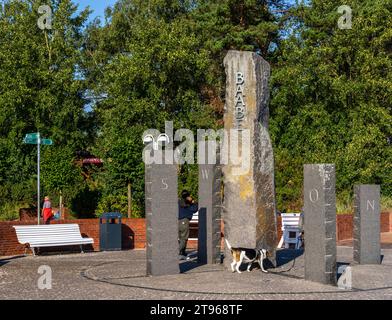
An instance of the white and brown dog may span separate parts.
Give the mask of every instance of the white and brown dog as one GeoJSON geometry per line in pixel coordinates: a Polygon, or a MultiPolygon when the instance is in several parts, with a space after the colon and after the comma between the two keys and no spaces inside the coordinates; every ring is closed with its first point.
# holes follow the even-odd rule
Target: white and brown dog
{"type": "Polygon", "coordinates": [[[227,239],[225,239],[228,249],[230,249],[232,254],[233,260],[231,264],[232,271],[234,272],[243,273],[239,269],[242,263],[247,263],[248,265],[247,270],[249,273],[253,263],[257,261],[263,273],[268,273],[268,271],[264,269],[263,264],[264,260],[269,257],[269,253],[267,250],[263,249],[258,250],[256,249],[237,248],[233,248],[230,244],[227,239]]]}

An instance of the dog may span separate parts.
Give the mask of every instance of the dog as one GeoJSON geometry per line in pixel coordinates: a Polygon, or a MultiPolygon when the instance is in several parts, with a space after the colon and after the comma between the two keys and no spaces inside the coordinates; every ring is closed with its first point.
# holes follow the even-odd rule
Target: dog
{"type": "Polygon", "coordinates": [[[243,273],[239,269],[242,263],[247,263],[248,265],[247,270],[249,273],[253,263],[257,261],[263,273],[268,273],[268,271],[264,269],[263,264],[264,260],[269,257],[269,253],[267,250],[263,249],[258,250],[258,249],[234,248],[230,244],[227,239],[225,239],[227,246],[230,250],[233,258],[233,262],[231,264],[231,268],[233,272],[243,273]]]}

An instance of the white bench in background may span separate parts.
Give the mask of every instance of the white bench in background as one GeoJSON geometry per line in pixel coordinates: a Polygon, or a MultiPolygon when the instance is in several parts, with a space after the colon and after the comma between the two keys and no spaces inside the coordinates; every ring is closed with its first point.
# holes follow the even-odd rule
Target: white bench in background
{"type": "Polygon", "coordinates": [[[283,233],[279,243],[278,248],[283,248],[281,247],[289,248],[291,243],[295,245],[295,249],[299,249],[302,244],[300,238],[302,231],[299,226],[300,218],[300,213],[281,213],[282,223],[282,231],[283,233]]]}
{"type": "Polygon", "coordinates": [[[38,225],[18,226],[14,226],[19,243],[26,246],[24,248],[30,247],[35,257],[35,248],[80,245],[81,251],[83,253],[83,245],[92,244],[95,242],[92,238],[84,238],[81,236],[80,229],[78,224],[56,224],[52,225],[38,225]]]}
{"type": "MultiPolygon", "coordinates": [[[[192,220],[190,220],[190,224],[195,225],[193,226],[198,226],[199,218],[198,220],[199,216],[199,212],[195,212],[197,213],[193,214],[192,220]]],[[[193,240],[191,241],[198,240],[198,238],[197,238],[190,238],[187,240],[193,240]]]]}

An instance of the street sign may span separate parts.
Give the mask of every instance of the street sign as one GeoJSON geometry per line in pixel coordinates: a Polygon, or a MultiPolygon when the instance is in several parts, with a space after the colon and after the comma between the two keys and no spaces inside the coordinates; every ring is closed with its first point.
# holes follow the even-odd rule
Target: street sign
{"type": "Polygon", "coordinates": [[[26,134],[26,135],[23,141],[26,144],[38,144],[39,134],[37,133],[29,133],[31,134],[26,134]]]}
{"type": "Polygon", "coordinates": [[[40,171],[40,146],[43,145],[53,145],[53,141],[50,139],[44,139],[40,137],[40,133],[29,133],[31,134],[26,134],[26,135],[23,141],[26,144],[30,144],[37,145],[37,191],[38,189],[37,196],[37,205],[38,207],[37,214],[38,226],[40,223],[40,171]]]}
{"type": "Polygon", "coordinates": [[[33,139],[38,139],[39,135],[39,133],[29,133],[31,134],[26,134],[26,137],[24,138],[33,139]]]}
{"type": "Polygon", "coordinates": [[[41,139],[41,144],[44,145],[53,145],[53,141],[50,139],[41,139]]]}
{"type": "Polygon", "coordinates": [[[26,136],[23,141],[26,144],[31,144],[35,145],[38,144],[38,139],[36,139],[29,137],[26,136]]]}
{"type": "MultiPolygon", "coordinates": [[[[39,141],[39,134],[37,133],[33,133],[31,134],[27,134],[24,139],[23,141],[26,145],[27,144],[37,145],[39,141]]],[[[41,139],[40,144],[43,145],[53,145],[53,141],[50,139],[41,139]]]]}

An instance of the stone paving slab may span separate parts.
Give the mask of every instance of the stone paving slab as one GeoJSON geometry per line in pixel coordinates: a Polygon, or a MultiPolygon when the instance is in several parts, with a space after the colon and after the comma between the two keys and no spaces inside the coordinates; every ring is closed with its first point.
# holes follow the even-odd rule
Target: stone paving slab
{"type": "MultiPolygon", "coordinates": [[[[256,268],[249,273],[233,274],[224,269],[223,265],[209,266],[200,266],[195,262],[185,262],[180,266],[185,273],[178,275],[155,277],[146,277],[146,251],[131,251],[57,255],[33,257],[16,257],[9,259],[0,259],[0,299],[48,299],[52,300],[77,299],[114,299],[203,300],[225,300],[248,299],[252,300],[273,299],[285,300],[290,299],[300,300],[311,299],[381,299],[392,300],[392,250],[383,249],[384,258],[382,265],[371,266],[353,265],[353,285],[357,291],[345,291],[333,286],[318,284],[304,280],[304,259],[300,252],[289,250],[279,252],[280,266],[276,269],[270,269],[270,273],[265,274],[256,268]],[[40,275],[37,271],[40,265],[49,265],[53,272],[52,290],[39,290],[37,284],[40,275]]],[[[352,259],[352,247],[338,247],[338,263],[350,263],[352,259]]]]}

